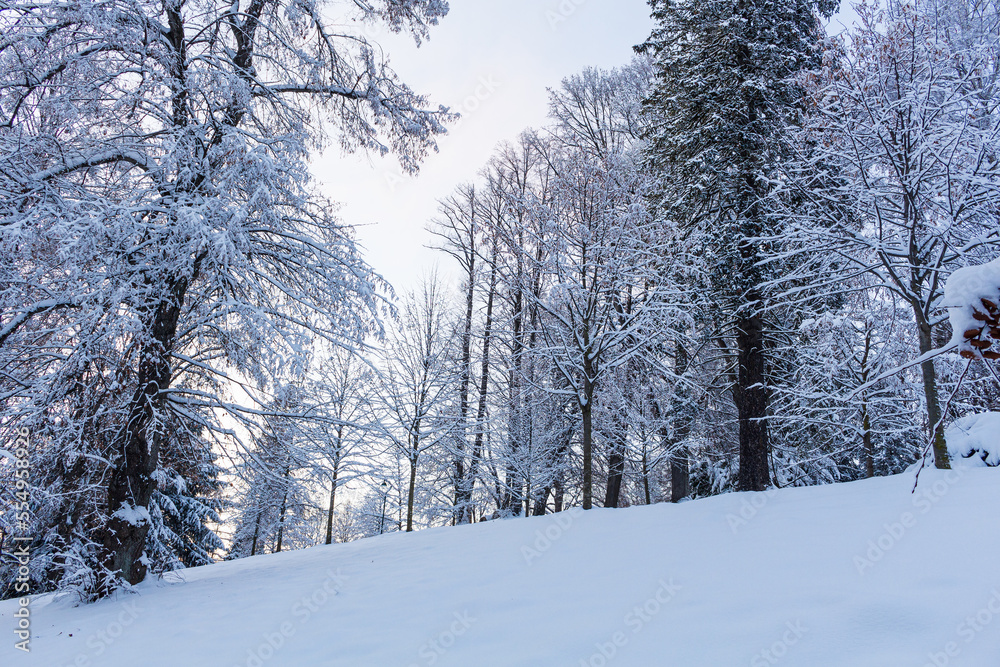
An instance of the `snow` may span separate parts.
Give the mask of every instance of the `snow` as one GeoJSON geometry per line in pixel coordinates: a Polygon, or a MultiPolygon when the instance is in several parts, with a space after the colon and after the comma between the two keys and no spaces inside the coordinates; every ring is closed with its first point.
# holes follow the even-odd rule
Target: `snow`
{"type": "Polygon", "coordinates": [[[959,346],[960,350],[980,355],[965,339],[965,332],[983,327],[983,323],[973,317],[974,308],[983,309],[982,298],[997,304],[1000,294],[1000,258],[986,264],[961,268],[954,271],[946,281],[943,304],[949,309],[949,318],[953,332],[952,343],[959,346]]]}
{"type": "Polygon", "coordinates": [[[120,519],[129,524],[138,526],[145,524],[151,524],[152,522],[147,508],[141,506],[136,507],[126,503],[119,508],[112,516],[120,519]]]}
{"type": "MultiPolygon", "coordinates": [[[[46,595],[32,602],[32,654],[15,651],[11,637],[0,644],[0,665],[143,667],[190,665],[218,667],[566,666],[802,666],[995,665],[1000,654],[1000,574],[994,566],[1000,547],[1000,469],[963,468],[952,471],[925,470],[912,496],[913,474],[836,485],[725,495],[692,502],[498,521],[381,537],[194,568],[138,585],[137,593],[79,608],[46,595]]],[[[0,626],[10,628],[17,600],[0,602],[0,626]]]]}
{"type": "Polygon", "coordinates": [[[965,460],[977,465],[1000,466],[1000,411],[968,415],[956,420],[946,429],[946,439],[950,453],[957,460],[965,460]]]}

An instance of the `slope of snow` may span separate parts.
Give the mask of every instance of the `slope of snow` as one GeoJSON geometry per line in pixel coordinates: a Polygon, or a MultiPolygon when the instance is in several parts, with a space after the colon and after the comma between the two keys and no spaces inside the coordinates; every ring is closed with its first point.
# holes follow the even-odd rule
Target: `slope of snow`
{"type": "Polygon", "coordinates": [[[681,504],[583,512],[422,531],[212,565],[139,585],[139,594],[77,608],[46,596],[33,601],[31,654],[15,651],[10,630],[17,601],[0,602],[0,665],[143,667],[316,667],[662,666],[713,667],[781,665],[878,667],[962,665],[984,667],[1000,666],[1000,470],[965,468],[949,473],[925,469],[912,496],[913,474],[839,485],[728,495],[681,504]]]}

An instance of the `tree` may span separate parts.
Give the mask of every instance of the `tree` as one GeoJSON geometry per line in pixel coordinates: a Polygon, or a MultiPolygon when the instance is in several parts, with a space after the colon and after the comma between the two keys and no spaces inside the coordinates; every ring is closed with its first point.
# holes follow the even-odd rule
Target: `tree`
{"type": "Polygon", "coordinates": [[[454,340],[449,337],[450,329],[441,288],[435,276],[425,282],[420,293],[411,293],[405,298],[397,328],[390,336],[390,341],[384,351],[379,386],[374,393],[373,406],[377,428],[388,443],[390,450],[407,461],[408,471],[406,510],[406,532],[414,530],[414,514],[418,475],[418,465],[428,450],[442,447],[454,430],[454,418],[446,413],[457,376],[453,354],[454,340]]]}
{"type": "Polygon", "coordinates": [[[367,471],[370,466],[365,463],[372,454],[364,445],[366,438],[375,430],[366,418],[370,412],[371,394],[376,374],[356,350],[334,349],[318,363],[317,376],[313,382],[313,395],[310,399],[316,409],[308,415],[307,436],[310,441],[313,476],[325,480],[330,490],[325,522],[325,544],[333,542],[336,496],[338,488],[367,471]]]}
{"type": "Polygon", "coordinates": [[[769,484],[768,451],[767,333],[764,316],[768,307],[764,286],[769,276],[762,264],[769,252],[763,238],[774,234],[778,224],[769,205],[780,164],[790,154],[789,126],[797,120],[805,93],[792,76],[819,64],[819,11],[829,17],[837,5],[830,0],[776,3],[759,0],[649,0],[657,26],[639,50],[653,56],[656,79],[647,100],[647,166],[655,176],[657,193],[652,202],[660,219],[669,218],[695,232],[707,263],[719,332],[735,339],[736,380],[731,387],[739,418],[740,461],[739,484],[743,490],[761,490],[769,484]]]}
{"type": "MultiPolygon", "coordinates": [[[[376,279],[359,259],[350,232],[338,225],[308,182],[307,150],[324,139],[320,115],[329,118],[343,149],[396,152],[406,170],[414,170],[450,116],[445,109],[425,110],[425,101],[400,82],[362,35],[347,35],[327,23],[318,4],[286,0],[175,0],[114,5],[88,0],[70,5],[47,1],[5,4],[0,15],[5,40],[0,57],[0,182],[3,243],[13,263],[4,272],[0,355],[12,369],[10,425],[51,432],[63,457],[99,455],[109,462],[106,469],[62,479],[76,486],[101,478],[107,497],[85,531],[99,555],[86,556],[102,593],[143,579],[151,503],[168,417],[192,419],[224,434],[211,412],[218,408],[247,419],[250,413],[221,399],[220,386],[232,380],[231,371],[266,385],[269,369],[303,364],[310,337],[338,342],[365,337],[377,319],[376,279]],[[107,397],[81,406],[81,392],[107,397]],[[61,415],[56,429],[45,427],[54,412],[61,415]],[[55,358],[41,349],[61,349],[55,358]],[[101,420],[100,431],[85,425],[101,420]]],[[[383,22],[420,40],[448,9],[442,0],[382,1],[352,5],[353,20],[383,22]]]]}
{"type": "MultiPolygon", "coordinates": [[[[463,282],[462,287],[465,296],[464,311],[459,335],[461,348],[459,387],[459,413],[455,431],[455,458],[454,462],[455,494],[455,523],[468,523],[471,519],[470,505],[475,484],[476,454],[474,449],[472,462],[467,461],[470,402],[470,389],[473,372],[472,350],[475,305],[481,237],[480,206],[474,185],[459,187],[454,195],[440,203],[440,218],[434,222],[431,231],[440,239],[438,248],[459,262],[463,282]]],[[[483,374],[485,378],[488,371],[489,342],[484,342],[484,357],[487,369],[483,374]]],[[[492,291],[488,297],[488,322],[492,323],[492,291]]],[[[483,419],[483,415],[478,415],[477,424],[483,419]]]]}
{"type": "Polygon", "coordinates": [[[237,502],[236,525],[228,557],[239,558],[264,553],[269,546],[272,553],[281,552],[287,544],[299,547],[310,544],[315,507],[311,500],[310,475],[312,447],[303,433],[304,390],[298,383],[288,383],[280,386],[268,408],[265,425],[253,438],[253,448],[245,454],[243,463],[236,471],[245,488],[237,502]]]}
{"type": "Polygon", "coordinates": [[[989,246],[1000,242],[996,203],[998,182],[996,92],[998,16],[990,3],[911,3],[892,0],[883,7],[859,5],[860,24],[849,45],[836,52],[829,83],[815,88],[817,112],[807,130],[815,136],[813,152],[802,161],[809,172],[819,160],[837,167],[844,179],[822,188],[804,184],[823,204],[816,209],[828,217],[821,226],[803,221],[804,248],[811,254],[837,254],[872,272],[878,285],[894,292],[910,306],[917,335],[927,421],[936,467],[949,468],[938,377],[932,356],[937,328],[944,320],[941,301],[945,274],[962,263],[980,260],[989,246]]]}
{"type": "Polygon", "coordinates": [[[156,572],[210,564],[216,555],[225,549],[225,544],[213,528],[223,522],[221,514],[229,506],[224,494],[226,469],[218,464],[220,457],[202,433],[189,431],[184,423],[176,422],[166,429],[169,435],[165,440],[157,475],[157,490],[152,494],[150,512],[151,528],[147,550],[150,557],[152,570],[156,572]]]}

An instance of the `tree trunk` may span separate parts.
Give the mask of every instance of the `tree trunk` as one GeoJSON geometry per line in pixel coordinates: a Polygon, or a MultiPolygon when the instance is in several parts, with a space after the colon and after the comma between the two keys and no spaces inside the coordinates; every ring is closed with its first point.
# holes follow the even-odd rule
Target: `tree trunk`
{"type": "Polygon", "coordinates": [[[647,444],[643,443],[642,458],[641,464],[642,466],[642,472],[643,488],[645,504],[648,505],[652,504],[651,501],[651,493],[649,476],[650,474],[647,444]]]}
{"type": "Polygon", "coordinates": [[[251,549],[250,556],[255,556],[257,552],[258,540],[259,540],[260,520],[260,512],[258,511],[255,518],[255,527],[252,539],[252,544],[251,549]]]}
{"type": "Polygon", "coordinates": [[[624,473],[627,427],[619,417],[614,418],[616,432],[608,460],[608,475],[605,498],[604,507],[615,508],[619,507],[622,482],[624,473]]]}
{"type": "Polygon", "coordinates": [[[325,542],[328,545],[332,543],[333,532],[332,530],[338,477],[339,461],[335,461],[332,473],[331,488],[327,520],[325,542]]]}
{"type": "Polygon", "coordinates": [[[475,253],[470,253],[469,267],[467,276],[466,307],[461,340],[461,373],[459,386],[460,430],[457,442],[457,452],[454,460],[455,474],[455,511],[453,517],[454,523],[466,523],[469,518],[464,506],[471,498],[471,493],[467,487],[465,458],[467,445],[467,421],[469,409],[469,391],[471,379],[471,340],[474,309],[475,283],[475,253]]]}
{"type": "MultiPolygon", "coordinates": [[[[689,451],[687,446],[683,444],[690,432],[690,424],[691,406],[685,402],[675,408],[675,418],[674,439],[676,448],[670,458],[671,490],[671,502],[675,503],[688,496],[690,492],[690,470],[689,451]]],[[[675,373],[682,378],[688,372],[689,360],[687,351],[678,340],[675,344],[675,373]]]]}
{"type": "Polygon", "coordinates": [[[866,469],[866,477],[871,478],[875,476],[873,446],[870,419],[867,400],[863,400],[862,407],[862,423],[863,435],[862,439],[866,469]]]}
{"type": "Polygon", "coordinates": [[[290,465],[286,465],[284,473],[284,491],[280,510],[279,514],[278,529],[276,544],[275,553],[280,553],[282,549],[284,521],[287,513],[287,503],[290,473],[290,465]]]}
{"type": "Polygon", "coordinates": [[[522,393],[523,379],[523,355],[525,347],[524,310],[523,268],[520,254],[518,254],[517,269],[514,279],[517,289],[513,290],[511,308],[512,312],[511,347],[512,362],[509,374],[509,385],[510,397],[508,431],[509,444],[508,457],[505,467],[505,483],[500,505],[501,512],[519,516],[521,508],[523,480],[516,463],[524,460],[524,453],[526,445],[525,431],[524,402],[522,393]]]}
{"type": "MultiPolygon", "coordinates": [[[[944,427],[938,393],[934,363],[933,359],[925,359],[921,364],[921,368],[927,409],[929,436],[932,441],[935,467],[939,469],[950,469],[951,465],[944,432],[944,427]]],[[[931,327],[918,313],[919,345],[921,357],[934,349],[933,344],[931,327]]]]}
{"type": "MultiPolygon", "coordinates": [[[[583,509],[587,510],[592,508],[592,407],[593,389],[585,390],[586,396],[581,406],[582,424],[583,429],[582,438],[583,460],[583,509]]],[[[585,380],[586,387],[591,387],[589,380],[585,380]]]]}
{"type": "Polygon", "coordinates": [[[671,486],[671,502],[678,502],[690,494],[689,482],[690,478],[689,456],[686,447],[680,449],[670,458],[671,486]]]}
{"type": "MultiPolygon", "coordinates": [[[[875,476],[874,463],[874,457],[868,395],[867,391],[862,393],[861,400],[862,440],[866,472],[866,477],[871,478],[875,476]]],[[[871,353],[871,324],[867,323],[865,343],[861,364],[862,370],[861,381],[864,386],[868,383],[870,375],[869,361],[871,353]]]]}
{"type": "MultiPolygon", "coordinates": [[[[763,319],[758,313],[737,318],[738,376],[737,385],[734,389],[739,420],[739,466],[738,483],[740,491],[763,491],[770,483],[770,474],[768,464],[769,445],[766,419],[767,415],[767,396],[763,328],[763,319]]],[[[754,303],[760,299],[750,299],[754,303]]]]}
{"type": "Polygon", "coordinates": [[[283,497],[279,515],[278,528],[275,551],[275,553],[280,553],[282,550],[283,532],[284,522],[287,506],[287,490],[283,497]]]}
{"type": "Polygon", "coordinates": [[[551,486],[537,488],[535,495],[535,502],[532,514],[534,516],[543,516],[546,514],[548,497],[552,490],[551,486]]]}
{"type": "Polygon", "coordinates": [[[484,426],[489,386],[490,355],[492,336],[493,314],[497,280],[497,263],[498,249],[495,241],[492,249],[490,280],[487,297],[483,337],[481,372],[476,420],[476,430],[473,449],[468,473],[460,504],[463,509],[460,523],[471,523],[472,519],[471,503],[484,444],[484,426]]]}
{"type": "Polygon", "coordinates": [[[410,466],[407,506],[406,532],[413,532],[413,519],[414,507],[417,460],[416,446],[414,446],[414,452],[409,460],[410,466]]]}
{"type": "MultiPolygon", "coordinates": [[[[183,278],[172,285],[170,301],[158,303],[148,328],[151,339],[143,348],[140,356],[137,381],[138,387],[130,402],[126,422],[116,438],[114,466],[108,486],[108,512],[110,516],[104,531],[103,542],[108,570],[133,586],[145,578],[147,567],[142,561],[150,523],[136,514],[137,509],[147,510],[156,485],[153,475],[158,465],[161,435],[156,414],[163,408],[166,392],[173,378],[169,361],[181,309],[188,283],[183,278]]],[[[116,586],[110,580],[103,585],[102,595],[110,593],[116,586]]]]}

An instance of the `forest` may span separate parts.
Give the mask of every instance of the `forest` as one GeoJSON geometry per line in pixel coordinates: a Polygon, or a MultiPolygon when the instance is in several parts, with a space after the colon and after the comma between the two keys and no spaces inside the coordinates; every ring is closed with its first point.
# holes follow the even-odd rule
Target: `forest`
{"type": "Polygon", "coordinates": [[[862,0],[848,32],[828,34],[834,0],[649,0],[655,28],[626,64],[571,73],[549,92],[549,121],[503,143],[424,220],[441,262],[417,285],[389,285],[367,261],[356,237],[310,174],[309,155],[325,146],[393,156],[413,174],[459,116],[406,85],[357,26],[378,23],[421,42],[449,12],[444,0],[381,0],[327,4],[312,0],[11,0],[0,9],[0,599],[18,596],[14,537],[29,542],[31,592],[64,591],[90,602],[167,571],[384,534],[562,512],[676,502],[737,491],[821,485],[900,473],[916,463],[945,470],[960,457],[998,466],[997,452],[956,447],[945,434],[956,419],[1000,409],[997,302],[986,299],[961,331],[953,331],[959,291],[945,291],[951,274],[1000,257],[1000,5],[994,0],[862,0]]]}

